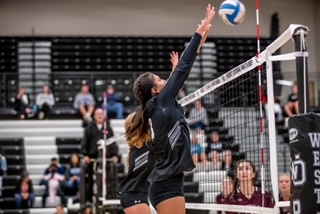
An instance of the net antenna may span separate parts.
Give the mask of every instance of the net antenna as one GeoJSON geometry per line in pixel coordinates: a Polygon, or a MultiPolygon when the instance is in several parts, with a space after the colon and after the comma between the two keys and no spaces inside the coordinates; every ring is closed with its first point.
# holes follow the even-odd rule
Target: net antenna
{"type": "MultiPolygon", "coordinates": [[[[294,52],[272,56],[276,51],[290,40],[294,38],[296,34],[303,34],[303,40],[305,35],[307,35],[308,29],[306,26],[297,24],[291,24],[277,39],[267,46],[265,50],[245,62],[234,68],[217,78],[213,80],[197,90],[178,101],[183,107],[199,99],[203,96],[217,89],[227,83],[239,77],[260,66],[264,63],[266,63],[267,80],[268,106],[274,106],[274,97],[272,61],[280,61],[295,60],[301,57],[301,61],[306,62],[306,58],[308,55],[305,48],[298,49],[294,52]]],[[[276,204],[274,209],[269,208],[271,214],[272,213],[280,211],[276,207],[290,206],[289,203],[282,203],[278,205],[279,200],[278,195],[279,195],[278,186],[278,178],[277,155],[276,139],[275,120],[275,113],[274,108],[268,108],[268,133],[270,149],[270,164],[271,176],[272,190],[276,204]]],[[[268,212],[258,212],[260,208],[248,206],[245,208],[252,213],[266,213],[268,212]]],[[[188,203],[189,208],[196,207],[201,210],[201,206],[197,206],[200,204],[194,204],[188,203]]],[[[223,210],[229,210],[230,205],[218,205],[223,210]]],[[[215,204],[205,206],[211,206],[210,210],[218,210],[215,204]]],[[[301,63],[300,67],[307,73],[306,66],[301,63]]],[[[208,210],[208,208],[203,208],[204,210],[208,210]]],[[[296,69],[299,69],[298,64],[296,69]]],[[[260,124],[262,127],[264,124],[260,124]]]]}
{"type": "MultiPolygon", "coordinates": [[[[107,168],[106,164],[107,164],[106,158],[107,152],[107,145],[106,145],[101,148],[102,150],[102,171],[102,198],[105,199],[107,198],[107,183],[106,185],[107,179],[107,168]]],[[[108,111],[107,112],[108,108],[107,102],[108,96],[107,92],[104,92],[103,100],[104,120],[104,129],[103,136],[104,142],[107,142],[107,129],[108,111]]]]}

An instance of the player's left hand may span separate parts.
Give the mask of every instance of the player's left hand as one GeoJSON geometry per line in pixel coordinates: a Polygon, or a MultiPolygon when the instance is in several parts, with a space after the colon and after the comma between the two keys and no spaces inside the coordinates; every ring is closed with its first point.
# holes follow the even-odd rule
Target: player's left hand
{"type": "Polygon", "coordinates": [[[170,55],[171,59],[172,67],[172,71],[174,71],[177,66],[179,61],[179,57],[178,52],[176,52],[172,51],[170,55]]]}

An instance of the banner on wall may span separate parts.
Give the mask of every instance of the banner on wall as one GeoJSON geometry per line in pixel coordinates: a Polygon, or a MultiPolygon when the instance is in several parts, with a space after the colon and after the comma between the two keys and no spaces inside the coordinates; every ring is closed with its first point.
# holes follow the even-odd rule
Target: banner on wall
{"type": "Polygon", "coordinates": [[[320,214],[320,116],[314,113],[310,113],[302,115],[294,116],[289,119],[289,138],[290,146],[291,164],[292,186],[291,209],[291,214],[320,214]]]}

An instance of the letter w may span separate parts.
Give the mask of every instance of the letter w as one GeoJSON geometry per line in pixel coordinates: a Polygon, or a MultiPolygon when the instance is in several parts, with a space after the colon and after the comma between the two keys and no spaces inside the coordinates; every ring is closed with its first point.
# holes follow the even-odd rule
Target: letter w
{"type": "Polygon", "coordinates": [[[320,133],[308,133],[309,137],[310,140],[313,148],[320,148],[320,133]]]}

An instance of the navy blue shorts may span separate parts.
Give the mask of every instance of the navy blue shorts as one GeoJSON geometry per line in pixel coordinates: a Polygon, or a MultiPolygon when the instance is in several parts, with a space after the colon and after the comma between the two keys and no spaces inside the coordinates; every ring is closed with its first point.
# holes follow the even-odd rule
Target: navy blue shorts
{"type": "Polygon", "coordinates": [[[121,194],[120,202],[123,209],[125,209],[138,204],[142,204],[143,203],[148,205],[149,206],[148,194],[147,193],[137,192],[125,192],[121,194]]]}
{"type": "Polygon", "coordinates": [[[180,196],[184,197],[183,182],[184,184],[184,175],[185,174],[181,173],[179,174],[169,178],[162,181],[153,182],[150,184],[149,193],[149,198],[152,205],[155,209],[160,203],[168,199],[180,196]]]}

